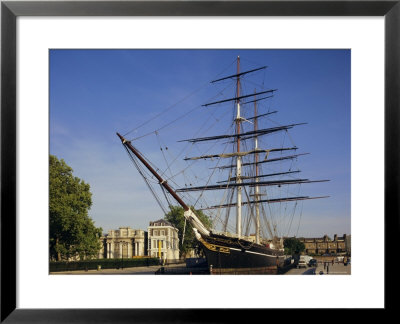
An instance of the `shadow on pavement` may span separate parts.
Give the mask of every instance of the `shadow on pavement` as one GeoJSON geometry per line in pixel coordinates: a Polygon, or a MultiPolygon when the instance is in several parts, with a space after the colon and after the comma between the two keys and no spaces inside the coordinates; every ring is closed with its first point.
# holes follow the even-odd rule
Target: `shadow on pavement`
{"type": "Polygon", "coordinates": [[[313,268],[309,269],[304,272],[303,271],[303,275],[315,275],[316,273],[316,268],[313,268]]]}

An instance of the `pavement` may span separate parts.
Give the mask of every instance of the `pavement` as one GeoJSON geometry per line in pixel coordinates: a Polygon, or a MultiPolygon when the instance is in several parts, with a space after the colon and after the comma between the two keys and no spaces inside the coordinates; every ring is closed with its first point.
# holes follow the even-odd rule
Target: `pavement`
{"type": "Polygon", "coordinates": [[[327,265],[325,268],[323,263],[318,263],[318,265],[315,272],[318,274],[322,271],[324,275],[347,275],[351,274],[351,263],[346,266],[342,263],[334,263],[332,266],[332,263],[327,263],[327,265]]]}
{"type": "MultiPolygon", "coordinates": [[[[119,269],[109,269],[93,270],[83,271],[85,270],[76,271],[51,272],[50,275],[130,275],[134,274],[147,275],[154,275],[156,271],[161,268],[160,264],[155,266],[141,267],[134,267],[119,269]]],[[[335,264],[329,263],[329,267],[324,267],[324,263],[318,263],[317,267],[313,267],[301,268],[299,269],[295,268],[291,269],[284,274],[287,275],[320,275],[321,270],[323,275],[347,275],[351,274],[351,265],[344,266],[344,263],[333,263],[335,264]]],[[[179,264],[167,265],[163,267],[167,269],[180,268],[185,267],[184,263],[179,264]]]]}
{"type": "Polygon", "coordinates": [[[351,274],[351,264],[350,264],[346,266],[342,263],[335,263],[332,265],[331,261],[328,265],[328,262],[324,268],[324,263],[318,263],[317,267],[313,267],[301,268],[300,269],[294,268],[285,273],[285,275],[321,275],[319,274],[326,275],[347,275],[351,274]]]}
{"type": "MultiPolygon", "coordinates": [[[[161,268],[160,264],[153,266],[135,267],[131,267],[120,269],[108,269],[92,270],[84,271],[86,270],[70,271],[54,272],[50,272],[51,275],[130,275],[135,274],[154,275],[157,270],[161,268]]],[[[172,268],[186,266],[183,262],[182,264],[177,264],[163,266],[166,268],[172,268]]]]}

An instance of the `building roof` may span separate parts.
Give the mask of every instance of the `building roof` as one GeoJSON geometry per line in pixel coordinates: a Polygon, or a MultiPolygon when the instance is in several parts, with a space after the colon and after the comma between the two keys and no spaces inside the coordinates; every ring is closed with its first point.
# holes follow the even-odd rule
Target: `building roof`
{"type": "Polygon", "coordinates": [[[152,222],[151,221],[149,226],[170,226],[175,228],[175,226],[173,224],[168,221],[164,219],[159,219],[159,220],[152,222]]]}
{"type": "MultiPolygon", "coordinates": [[[[351,237],[349,234],[343,234],[342,238],[336,235],[338,234],[334,234],[334,238],[333,240],[326,234],[322,237],[315,237],[311,238],[301,237],[297,237],[297,238],[298,240],[307,242],[311,242],[311,241],[320,243],[321,242],[331,242],[344,241],[346,238],[351,237]]],[[[289,238],[291,237],[284,237],[284,239],[289,238]]],[[[295,238],[296,238],[296,237],[292,237],[295,238]]]]}

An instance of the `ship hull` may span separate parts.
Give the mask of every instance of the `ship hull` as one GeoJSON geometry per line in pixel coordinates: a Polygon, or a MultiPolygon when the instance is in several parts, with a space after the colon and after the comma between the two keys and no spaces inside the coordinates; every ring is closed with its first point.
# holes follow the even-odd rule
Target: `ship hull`
{"type": "Polygon", "coordinates": [[[214,235],[200,239],[200,241],[203,251],[207,259],[208,265],[210,269],[213,273],[232,273],[237,274],[242,273],[246,274],[257,273],[277,273],[282,266],[284,261],[283,251],[271,248],[250,242],[226,237],[218,235],[214,235]]]}

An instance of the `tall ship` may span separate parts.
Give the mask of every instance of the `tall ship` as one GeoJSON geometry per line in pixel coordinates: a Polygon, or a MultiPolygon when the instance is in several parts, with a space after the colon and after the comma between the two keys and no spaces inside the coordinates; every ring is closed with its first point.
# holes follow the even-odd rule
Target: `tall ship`
{"type": "MultiPolygon", "coordinates": [[[[283,239],[286,233],[278,226],[294,227],[294,215],[301,209],[302,201],[329,197],[300,195],[301,185],[330,180],[312,180],[299,176],[301,171],[295,167],[300,157],[309,153],[298,153],[298,148],[294,143],[288,131],[296,127],[303,127],[304,122],[279,124],[270,119],[278,112],[262,104],[272,99],[278,89],[254,88],[248,93],[244,93],[243,81],[250,81],[251,76],[264,72],[267,66],[256,67],[242,71],[240,59],[238,55],[233,72],[211,81],[212,85],[222,83],[232,87],[233,96],[221,98],[202,104],[205,115],[208,107],[227,105],[228,118],[216,118],[216,122],[227,122],[231,125],[225,133],[220,131],[226,129],[226,125],[217,126],[214,130],[220,133],[179,140],[191,147],[198,145],[202,154],[183,157],[186,164],[183,169],[186,173],[189,168],[199,184],[195,185],[183,177],[181,185],[171,172],[163,171],[152,162],[134,145],[142,136],[132,139],[117,133],[131,160],[143,177],[161,207],[160,198],[153,189],[154,184],[158,186],[169,205],[178,204],[184,209],[185,225],[187,221],[192,227],[197,241],[207,260],[208,266],[213,273],[276,273],[284,267],[285,261],[283,239]],[[204,223],[199,216],[199,210],[203,215],[208,213],[212,223],[211,227],[204,223]],[[202,162],[206,163],[205,168],[198,165],[202,162]]],[[[176,164],[176,159],[166,166],[168,170],[176,164]]],[[[182,175],[183,171],[176,173],[182,175]]]]}

